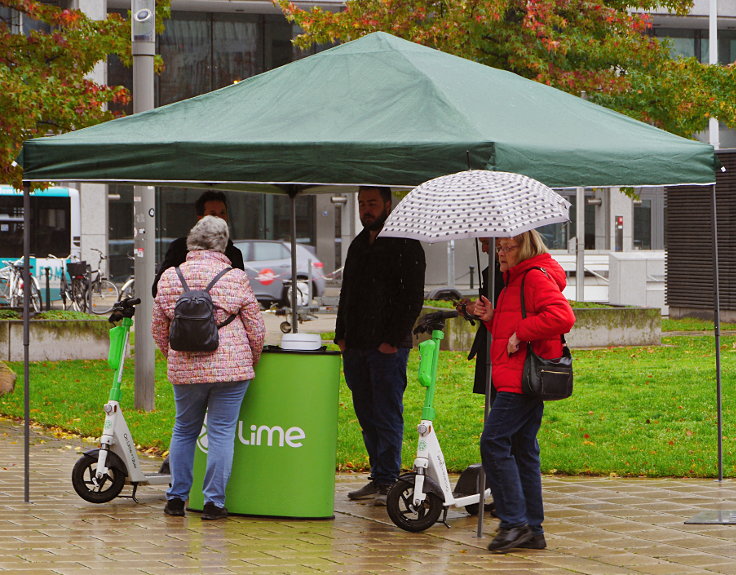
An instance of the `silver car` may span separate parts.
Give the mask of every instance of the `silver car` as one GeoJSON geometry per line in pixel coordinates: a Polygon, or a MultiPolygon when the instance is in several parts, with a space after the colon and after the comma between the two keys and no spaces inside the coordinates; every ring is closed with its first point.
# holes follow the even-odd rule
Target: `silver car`
{"type": "MultiPolygon", "coordinates": [[[[275,303],[289,305],[290,293],[289,286],[291,278],[291,248],[289,243],[275,240],[261,240],[252,239],[233,241],[234,245],[242,252],[245,265],[253,291],[261,304],[267,307],[275,303]]],[[[324,265],[309,248],[297,243],[297,298],[299,307],[309,305],[311,298],[322,297],[325,288],[324,265]],[[308,279],[311,275],[311,295],[308,279]]]]}

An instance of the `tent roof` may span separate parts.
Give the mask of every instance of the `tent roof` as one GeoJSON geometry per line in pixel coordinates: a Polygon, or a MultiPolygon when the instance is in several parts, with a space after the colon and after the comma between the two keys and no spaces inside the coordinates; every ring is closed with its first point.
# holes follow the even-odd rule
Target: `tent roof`
{"type": "Polygon", "coordinates": [[[200,96],[66,134],[25,141],[21,161],[28,181],[120,181],[173,185],[216,185],[233,189],[248,188],[248,183],[355,184],[368,183],[412,187],[433,177],[470,168],[509,171],[533,177],[552,187],[685,184],[714,183],[715,154],[711,146],[671,134],[543,84],[378,32],[200,96]]]}

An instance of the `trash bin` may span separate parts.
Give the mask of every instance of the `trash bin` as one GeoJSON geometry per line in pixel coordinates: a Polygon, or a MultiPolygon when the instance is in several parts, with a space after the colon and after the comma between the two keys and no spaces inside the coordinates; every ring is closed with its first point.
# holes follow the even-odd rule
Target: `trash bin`
{"type": "MultiPolygon", "coordinates": [[[[304,518],[334,518],[334,504],[340,352],[316,351],[289,351],[266,346],[242,405],[236,432],[232,473],[226,493],[226,508],[234,514],[304,518]]],[[[200,510],[205,506],[201,489],[206,463],[206,421],[195,452],[192,487],[189,503],[189,509],[200,510]]]]}

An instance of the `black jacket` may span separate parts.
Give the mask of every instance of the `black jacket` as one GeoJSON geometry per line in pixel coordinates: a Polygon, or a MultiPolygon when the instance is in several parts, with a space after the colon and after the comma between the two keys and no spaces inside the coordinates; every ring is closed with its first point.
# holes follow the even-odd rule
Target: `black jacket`
{"type": "MultiPolygon", "coordinates": [[[[468,360],[476,359],[473,392],[480,394],[485,394],[486,378],[486,364],[488,356],[489,346],[485,325],[479,321],[479,326],[468,356],[468,360]]],[[[504,286],[503,279],[503,275],[500,270],[498,262],[496,259],[495,282],[495,291],[494,302],[498,301],[498,297],[504,286]]],[[[488,267],[482,273],[481,287],[479,293],[487,296],[488,274],[488,267]]]]}
{"type": "Polygon", "coordinates": [[[337,316],[335,341],[344,340],[347,348],[377,348],[383,341],[397,347],[412,347],[412,328],[422,308],[424,295],[425,258],[423,249],[417,240],[377,237],[373,244],[369,244],[369,232],[364,229],[351,243],[345,263],[337,316]]]}
{"type": "MultiPolygon", "coordinates": [[[[188,251],[185,237],[181,237],[173,241],[169,246],[165,255],[164,259],[160,265],[152,286],[152,294],[155,299],[157,292],[157,285],[162,274],[166,269],[180,265],[185,262],[188,251]]],[[[229,240],[224,254],[231,260],[232,267],[244,270],[245,268],[242,252],[236,248],[231,240],[229,240]]]]}

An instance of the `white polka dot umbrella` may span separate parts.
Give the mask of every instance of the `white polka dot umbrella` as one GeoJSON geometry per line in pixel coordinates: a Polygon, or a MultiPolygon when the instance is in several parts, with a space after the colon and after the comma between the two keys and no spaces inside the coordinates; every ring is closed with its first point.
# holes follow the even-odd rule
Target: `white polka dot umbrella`
{"type": "Polygon", "coordinates": [[[469,170],[431,179],[416,187],[397,205],[388,218],[380,235],[415,239],[429,243],[466,238],[489,237],[511,237],[544,225],[568,221],[570,203],[550,188],[538,181],[521,174],[483,170],[469,170]]]}

